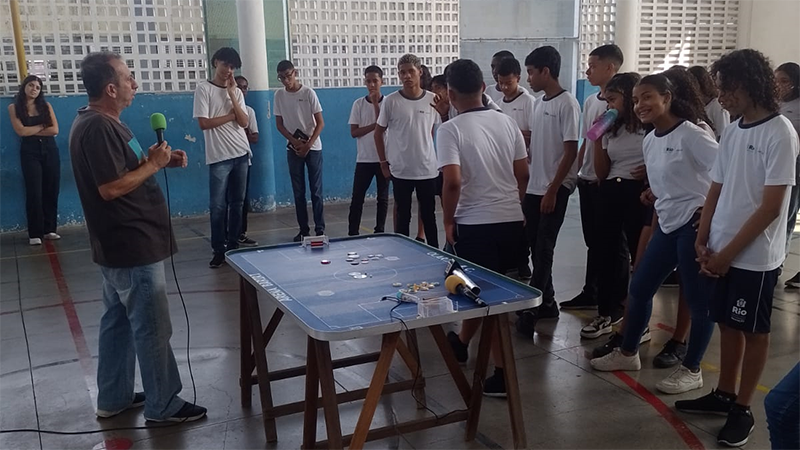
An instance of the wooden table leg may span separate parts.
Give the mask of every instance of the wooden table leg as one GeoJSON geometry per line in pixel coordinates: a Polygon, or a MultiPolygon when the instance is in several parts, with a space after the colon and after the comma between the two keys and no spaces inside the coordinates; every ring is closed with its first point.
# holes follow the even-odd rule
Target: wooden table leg
{"type": "Polygon", "coordinates": [[[389,369],[397,346],[397,342],[399,338],[400,331],[384,335],[382,340],[381,353],[366,396],[364,404],[355,428],[349,448],[352,450],[358,450],[362,449],[366,440],[376,408],[377,408],[389,369]]]}
{"type": "MultiPolygon", "coordinates": [[[[318,371],[319,383],[321,388],[329,449],[343,449],[343,444],[338,406],[336,395],[335,386],[329,342],[315,340],[316,356],[318,371]]],[[[306,409],[311,406],[307,402],[306,409]]],[[[316,399],[314,405],[316,407],[316,399]]]]}
{"type": "Polygon", "coordinates": [[[483,395],[483,387],[486,376],[488,363],[491,351],[492,341],[494,337],[496,324],[496,316],[484,317],[482,326],[476,365],[473,378],[472,391],[470,395],[469,408],[469,414],[466,426],[466,441],[472,441],[476,437],[483,395]]]}
{"type": "Polygon", "coordinates": [[[246,286],[250,285],[244,278],[240,277],[239,296],[240,320],[240,375],[241,403],[242,407],[247,408],[251,407],[252,401],[252,388],[251,377],[254,369],[252,355],[252,333],[250,323],[248,303],[247,297],[248,291],[246,286]]]}
{"type": "Polygon", "coordinates": [[[307,363],[305,389],[305,403],[303,433],[303,449],[313,449],[316,442],[317,412],[317,406],[319,391],[319,376],[316,351],[316,347],[314,339],[309,336],[307,339],[307,363]]]}
{"type": "Polygon", "coordinates": [[[515,449],[521,449],[526,447],[526,435],[521,404],[521,398],[519,385],[518,381],[508,318],[508,314],[500,314],[498,318],[499,333],[504,371],[508,405],[512,430],[514,445],[515,449]]]}
{"type": "Polygon", "coordinates": [[[246,295],[247,300],[251,326],[251,333],[253,341],[254,354],[263,418],[264,428],[267,442],[272,443],[277,441],[276,421],[272,414],[273,404],[270,385],[268,364],[266,356],[266,345],[264,337],[262,333],[262,325],[259,306],[256,292],[253,286],[248,283],[246,289],[252,293],[246,295]]]}

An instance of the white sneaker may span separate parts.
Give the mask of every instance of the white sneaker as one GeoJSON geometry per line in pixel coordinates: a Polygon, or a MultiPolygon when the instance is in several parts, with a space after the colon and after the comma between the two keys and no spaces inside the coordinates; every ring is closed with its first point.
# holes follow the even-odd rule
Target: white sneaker
{"type": "Polygon", "coordinates": [[[591,366],[596,370],[601,371],[616,371],[620,370],[629,371],[637,371],[641,369],[641,363],[638,352],[630,357],[623,354],[620,348],[615,348],[612,352],[600,358],[592,359],[590,362],[591,366]]]}
{"type": "Polygon", "coordinates": [[[33,246],[42,244],[42,239],[40,238],[29,238],[29,245],[33,246]]]}
{"type": "Polygon", "coordinates": [[[660,391],[667,394],[679,394],[703,387],[702,372],[699,370],[695,373],[681,364],[675,371],[666,378],[656,384],[656,388],[660,391]]]}
{"type": "Polygon", "coordinates": [[[581,337],[589,339],[594,339],[599,337],[602,335],[611,333],[613,330],[611,320],[611,318],[606,316],[598,316],[593,319],[591,323],[583,327],[580,333],[581,337]]]}
{"type": "Polygon", "coordinates": [[[44,235],[44,240],[57,240],[61,239],[61,236],[54,232],[51,232],[44,235]]]}
{"type": "Polygon", "coordinates": [[[648,326],[644,331],[640,339],[640,344],[642,344],[650,341],[651,339],[651,334],[650,329],[648,326]]]}

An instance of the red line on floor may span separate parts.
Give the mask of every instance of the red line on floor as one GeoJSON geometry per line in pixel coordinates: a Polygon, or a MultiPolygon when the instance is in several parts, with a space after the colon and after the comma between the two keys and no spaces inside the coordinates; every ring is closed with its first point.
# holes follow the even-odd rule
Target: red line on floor
{"type": "Polygon", "coordinates": [[[674,327],[661,323],[656,323],[656,328],[672,333],[674,333],[675,330],[674,327]]]}
{"type": "Polygon", "coordinates": [[[705,448],[701,441],[697,437],[673,410],[664,403],[656,396],[626,373],[621,371],[614,371],[613,374],[637,393],[659,413],[676,431],[686,444],[690,450],[704,450],[705,448]]]}
{"type": "Polygon", "coordinates": [[[94,370],[91,353],[88,348],[82,327],[75,307],[75,303],[72,298],[59,261],[57,251],[53,244],[49,241],[45,241],[45,247],[47,250],[51,269],[59,291],[69,327],[84,375],[87,386],[93,401],[96,396],[97,389],[94,370]]]}

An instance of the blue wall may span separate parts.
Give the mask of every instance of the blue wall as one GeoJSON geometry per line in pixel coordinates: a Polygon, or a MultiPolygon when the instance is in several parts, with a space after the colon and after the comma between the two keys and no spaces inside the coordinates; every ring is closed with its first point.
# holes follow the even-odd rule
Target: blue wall
{"type": "MultiPolygon", "coordinates": [[[[182,170],[168,170],[172,212],[174,216],[188,216],[208,213],[208,171],[206,167],[203,135],[192,115],[193,94],[189,93],[165,95],[138,94],[132,106],[123,112],[122,118],[144,145],[155,141],[149,122],[150,113],[161,112],[167,117],[168,127],[164,135],[173,148],[185,150],[189,157],[189,166],[182,170]]],[[[251,91],[246,102],[256,110],[261,141],[253,148],[254,155],[251,177],[250,192],[254,210],[263,211],[293,204],[293,198],[286,160],[285,140],[276,130],[272,109],[273,91],[251,91]]],[[[348,121],[353,100],[366,93],[365,88],[338,88],[317,90],[323,109],[325,125],[322,135],[324,158],[323,185],[325,199],[329,201],[350,199],[356,154],[355,140],[350,137],[348,121]]],[[[0,98],[0,231],[26,229],[24,187],[19,160],[19,139],[11,126],[7,111],[11,98],[0,98]]],[[[59,223],[63,225],[83,223],[83,213],[75,186],[68,148],[68,134],[78,108],[86,104],[86,96],[70,96],[49,98],[58,119],[61,133],[56,138],[62,160],[61,191],[59,202],[59,223]]],[[[578,85],[578,98],[580,102],[597,89],[581,81],[578,85]]],[[[164,186],[163,174],[158,174],[160,184],[164,186]]],[[[396,87],[384,88],[385,93],[392,92],[396,87]]],[[[375,196],[374,185],[367,195],[375,196]]]]}

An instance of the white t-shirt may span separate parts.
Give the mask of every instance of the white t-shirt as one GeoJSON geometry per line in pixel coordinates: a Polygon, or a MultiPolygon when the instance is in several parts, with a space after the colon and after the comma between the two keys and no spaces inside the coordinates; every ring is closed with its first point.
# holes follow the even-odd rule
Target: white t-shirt
{"type": "Polygon", "coordinates": [[[514,161],[526,159],[527,155],[523,136],[516,123],[509,117],[491,110],[485,108],[466,112],[440,126],[437,136],[439,168],[449,165],[459,165],[461,169],[462,184],[461,192],[455,214],[456,224],[473,225],[522,221],[524,217],[519,199],[519,191],[513,169],[514,161]]]}
{"type": "MultiPolygon", "coordinates": [[[[244,128],[240,127],[236,121],[232,120],[215,128],[203,130],[207,165],[243,156],[250,153],[250,146],[245,133],[244,128]]],[[[197,86],[194,94],[193,109],[193,117],[211,119],[230,114],[233,109],[233,105],[225,87],[218,86],[208,81],[202,81],[197,86]]],[[[247,110],[241,90],[235,89],[235,95],[236,99],[242,109],[247,110]]]]}
{"type": "Polygon", "coordinates": [[[635,133],[630,133],[623,127],[618,130],[614,136],[607,132],[602,136],[602,146],[606,150],[611,163],[609,174],[606,179],[619,178],[631,180],[635,178],[630,174],[634,169],[644,164],[643,143],[645,132],[641,130],[635,133]]]}
{"type": "Polygon", "coordinates": [[[534,105],[536,101],[535,97],[525,92],[520,92],[516,98],[509,102],[504,99],[501,99],[502,108],[503,112],[514,120],[520,130],[530,131],[530,128],[534,111],[534,105]]]}
{"type": "Polygon", "coordinates": [[[781,114],[785,116],[791,123],[798,134],[800,134],[800,97],[795,99],[787,102],[782,102],[780,105],[780,110],[781,114]]]}
{"type": "MultiPolygon", "coordinates": [[[[484,92],[482,99],[484,106],[490,109],[497,111],[502,112],[501,108],[484,92]]],[[[448,115],[448,119],[455,118],[459,114],[456,108],[451,104],[448,115]]]]}
{"type": "MultiPolygon", "coordinates": [[[[485,88],[485,93],[492,101],[498,105],[502,103],[504,97],[504,93],[500,90],[498,84],[496,83],[485,88]]],[[[529,95],[529,91],[522,86],[523,85],[518,85],[518,92],[523,92],[529,95]]]]}
{"type": "MultiPolygon", "coordinates": [[[[564,153],[564,142],[578,141],[579,135],[579,127],[580,107],[575,97],[567,91],[563,91],[550,99],[543,98],[535,102],[534,111],[530,127],[532,133],[530,149],[531,158],[530,167],[530,176],[527,193],[535,195],[544,195],[556,174],[564,153]]],[[[562,184],[571,191],[575,188],[577,176],[577,158],[562,184]]]]}
{"type": "Polygon", "coordinates": [[[647,134],[643,144],[644,158],[651,190],[656,198],[655,207],[659,220],[659,227],[666,234],[672,233],[686,224],[698,209],[703,206],[711,183],[710,171],[718,155],[718,145],[712,134],[688,121],[682,121],[672,129],[660,135],[654,131],[647,134]]]}
{"type": "MultiPolygon", "coordinates": [[[[364,127],[376,123],[376,116],[374,106],[367,97],[361,97],[353,103],[349,120],[349,124],[364,127]]],[[[376,163],[380,162],[376,147],[374,136],[374,131],[355,139],[357,142],[357,163],[376,163]]],[[[382,103],[383,97],[378,102],[382,103]]]]}
{"type": "Polygon", "coordinates": [[[248,123],[248,128],[251,133],[259,133],[257,121],[255,112],[253,108],[247,105],[248,123]]]}
{"type": "Polygon", "coordinates": [[[599,93],[591,96],[585,100],[582,116],[582,127],[581,136],[584,140],[585,144],[585,150],[583,162],[578,174],[580,178],[589,181],[597,181],[597,178],[594,165],[594,142],[587,138],[586,134],[588,130],[594,123],[607,109],[607,102],[599,93]]]}
{"type": "Polygon", "coordinates": [[[435,125],[441,122],[440,116],[431,105],[434,101],[435,94],[425,90],[419,99],[409,99],[403,96],[400,90],[385,97],[381,104],[380,114],[377,122],[379,126],[386,128],[385,137],[385,144],[386,156],[389,163],[392,176],[402,179],[415,180],[436,178],[438,174],[436,155],[434,149],[432,132],[435,125]]]}
{"type": "MultiPolygon", "coordinates": [[[[777,113],[757,123],[742,125],[741,119],[727,127],[723,134],[718,157],[711,173],[712,181],[723,185],[711,225],[708,247],[718,253],[730,242],[761,204],[764,186],[791,186],[795,184],[795,163],[798,156],[798,136],[788,119],[777,113]]],[[[779,267],[785,259],[785,243],[790,189],[786,190],[780,214],[764,231],[739,254],[734,259],[730,266],[746,270],[761,272],[773,270],[779,267]]]]}
{"type": "Polygon", "coordinates": [[[720,138],[724,130],[730,123],[730,115],[728,111],[724,109],[717,98],[715,98],[705,105],[705,111],[713,127],[717,139],[720,138]]]}
{"type": "MultiPolygon", "coordinates": [[[[275,92],[274,105],[274,115],[283,117],[283,126],[293,135],[298,128],[307,136],[311,137],[316,127],[316,121],[314,114],[322,112],[322,107],[314,90],[304,85],[303,84],[297,92],[290,92],[285,89],[281,89],[275,92]]],[[[317,138],[310,150],[314,151],[318,151],[322,149],[321,138],[317,138]]]]}

